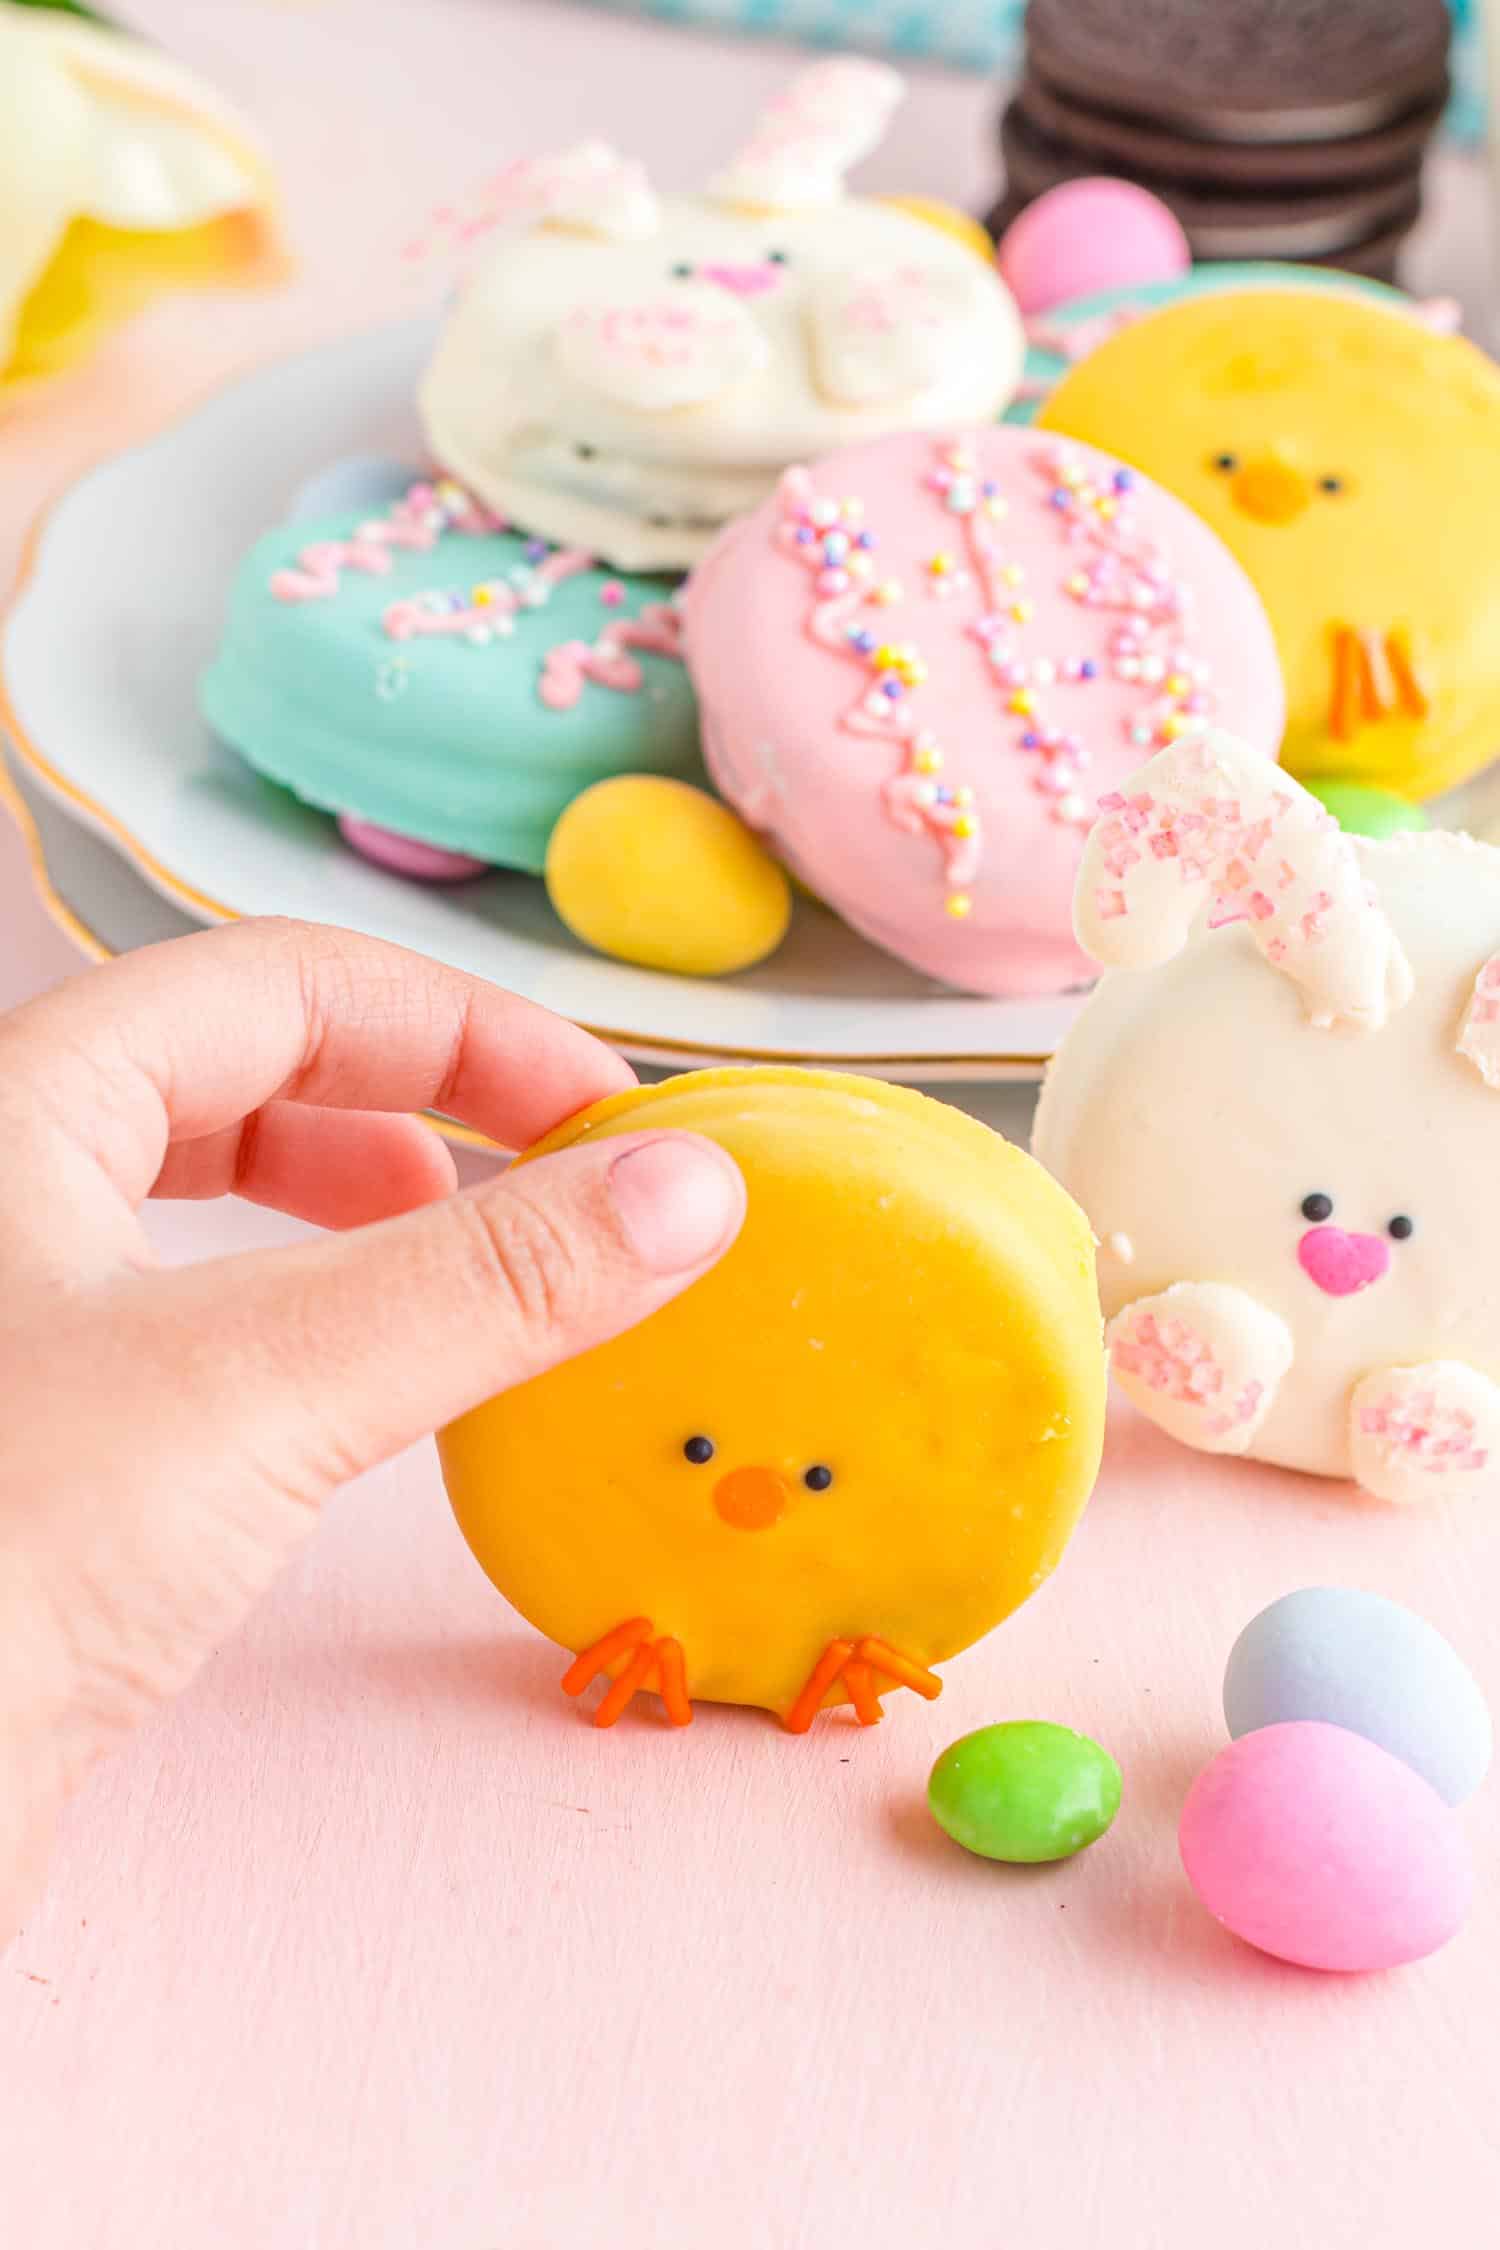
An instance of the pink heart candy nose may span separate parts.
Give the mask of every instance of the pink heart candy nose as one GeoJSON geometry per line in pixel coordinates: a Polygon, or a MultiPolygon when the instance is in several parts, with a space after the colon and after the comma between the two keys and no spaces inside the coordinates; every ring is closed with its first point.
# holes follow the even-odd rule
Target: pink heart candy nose
{"type": "Polygon", "coordinates": [[[1324,1292],[1338,1297],[1359,1292],[1384,1276],[1390,1265],[1390,1250],[1381,1236],[1349,1233],[1335,1226],[1323,1225],[1312,1228],[1300,1238],[1297,1252],[1299,1263],[1312,1281],[1324,1292]]]}
{"type": "Polygon", "coordinates": [[[705,279],[741,296],[759,295],[776,287],[782,278],[782,269],[778,263],[767,261],[749,265],[736,265],[724,263],[705,263],[697,271],[705,279]]]}

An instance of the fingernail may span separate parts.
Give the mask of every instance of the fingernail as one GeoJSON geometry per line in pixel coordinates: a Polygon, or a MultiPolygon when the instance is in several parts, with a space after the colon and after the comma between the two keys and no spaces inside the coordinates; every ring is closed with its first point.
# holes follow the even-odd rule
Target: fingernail
{"type": "Polygon", "coordinates": [[[687,1137],[664,1137],[631,1147],[613,1161],[608,1182],[623,1231],[642,1264],[660,1274],[681,1273],[705,1262],[728,1244],[743,1211],[743,1184],[731,1158],[710,1143],[687,1137]]]}

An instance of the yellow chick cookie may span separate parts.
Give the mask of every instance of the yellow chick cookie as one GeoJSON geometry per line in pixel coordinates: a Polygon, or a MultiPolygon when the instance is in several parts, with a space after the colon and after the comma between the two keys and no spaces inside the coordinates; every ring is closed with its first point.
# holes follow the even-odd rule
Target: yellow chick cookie
{"type": "Polygon", "coordinates": [[[548,842],[545,877],[553,908],[575,936],[600,951],[632,964],[693,976],[721,976],[749,967],[773,952],[785,936],[792,906],[788,878],[736,813],[705,791],[667,776],[627,773],[597,783],[573,800],[560,817],[548,842]]]}
{"type": "Polygon", "coordinates": [[[977,1640],[1033,1593],[1058,1561],[1095,1481],[1102,1442],[1105,1375],[1091,1236],[1079,1209],[1034,1161],[971,1118],[912,1091],[851,1076],[770,1067],[702,1072],[612,1098],[561,1128],[529,1154],[648,1127],[704,1133],[732,1153],[748,1184],[748,1218],[721,1265],[637,1329],[472,1412],[439,1436],[444,1475],[460,1527],[488,1576],[537,1629],[578,1655],[563,1684],[574,1695],[607,1676],[594,1724],[612,1725],[639,1690],[655,1690],[676,1725],[702,1700],[763,1706],[800,1734],[824,1705],[849,1702],[862,1724],[879,1719],[881,1694],[902,1685],[934,1698],[942,1685],[931,1668],[977,1640]]]}
{"type": "Polygon", "coordinates": [[[1189,503],[1227,543],[1249,574],[1270,615],[1285,679],[1289,715],[1282,760],[1299,779],[1338,777],[1425,799],[1461,782],[1500,752],[1500,672],[1493,659],[1500,593],[1500,369],[1469,342],[1425,326],[1403,309],[1332,291],[1256,289],[1220,292],[1181,302],[1126,327],[1067,373],[1039,416],[1039,424],[1114,451],[1189,503]]]}

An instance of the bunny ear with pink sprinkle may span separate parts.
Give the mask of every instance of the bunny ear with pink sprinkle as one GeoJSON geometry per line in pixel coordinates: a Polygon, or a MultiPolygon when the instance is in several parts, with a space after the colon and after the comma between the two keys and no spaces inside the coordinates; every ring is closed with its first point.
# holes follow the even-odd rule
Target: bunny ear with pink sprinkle
{"type": "Polygon", "coordinates": [[[815,65],[795,77],[759,118],[749,141],[711,182],[708,193],[718,201],[787,210],[831,204],[841,197],[846,173],[879,143],[906,87],[901,75],[882,62],[842,56],[815,65]]]}
{"type": "Polygon", "coordinates": [[[464,197],[431,212],[425,233],[406,246],[406,256],[417,259],[444,248],[460,250],[500,229],[521,229],[548,221],[611,240],[635,240],[651,236],[659,226],[659,203],[641,163],[624,157],[605,141],[589,140],[547,155],[512,159],[464,197]]]}
{"type": "Polygon", "coordinates": [[[1119,792],[1101,799],[1099,818],[1087,839],[1075,900],[1075,927],[1082,947],[1103,965],[1137,968],[1161,965],[1180,951],[1202,908],[1210,907],[1212,926],[1243,922],[1265,959],[1298,986],[1313,1024],[1375,1031],[1411,996],[1412,975],[1399,941],[1363,873],[1354,845],[1324,808],[1284,772],[1226,733],[1209,731],[1189,735],[1152,758],[1119,792]]]}
{"type": "Polygon", "coordinates": [[[1457,1051],[1476,1068],[1486,1086],[1500,1089],[1500,954],[1488,959],[1479,969],[1458,1038],[1457,1051]]]}

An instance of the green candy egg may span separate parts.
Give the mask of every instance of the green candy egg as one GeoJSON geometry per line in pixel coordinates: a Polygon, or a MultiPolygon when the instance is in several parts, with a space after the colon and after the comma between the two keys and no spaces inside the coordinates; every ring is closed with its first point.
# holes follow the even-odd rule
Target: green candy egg
{"type": "Polygon", "coordinates": [[[1398,834],[1425,830],[1431,825],[1423,808],[1385,789],[1334,778],[1305,780],[1304,787],[1330,812],[1345,832],[1372,839],[1388,838],[1398,834]]]}
{"type": "Polygon", "coordinates": [[[1095,1842],[1110,1827],[1121,1801],[1121,1774],[1114,1760],[1096,1742],[1065,1727],[1042,1721],[1019,1721],[988,1726],[960,1738],[940,1754],[927,1785],[929,1808],[940,1827],[965,1849],[993,1860],[1030,1864],[1066,1859],[1095,1842]]]}

